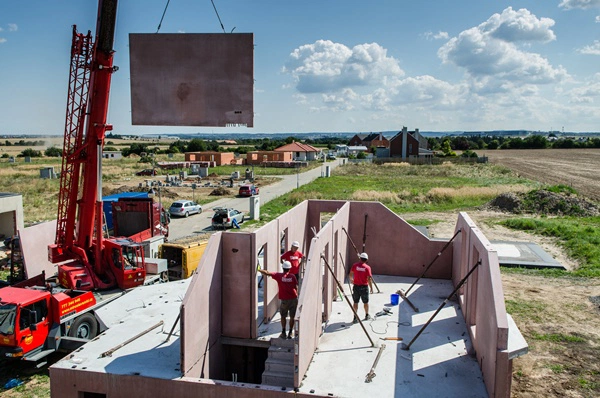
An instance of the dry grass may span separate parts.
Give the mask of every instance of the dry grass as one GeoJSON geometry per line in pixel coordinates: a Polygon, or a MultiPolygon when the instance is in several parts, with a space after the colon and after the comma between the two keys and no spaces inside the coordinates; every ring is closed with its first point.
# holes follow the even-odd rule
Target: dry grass
{"type": "Polygon", "coordinates": [[[436,202],[451,200],[470,198],[480,198],[482,197],[493,198],[502,193],[509,192],[528,192],[531,188],[524,185],[495,185],[497,186],[483,187],[474,187],[466,186],[457,188],[439,187],[433,188],[428,191],[427,196],[431,201],[436,202]]]}

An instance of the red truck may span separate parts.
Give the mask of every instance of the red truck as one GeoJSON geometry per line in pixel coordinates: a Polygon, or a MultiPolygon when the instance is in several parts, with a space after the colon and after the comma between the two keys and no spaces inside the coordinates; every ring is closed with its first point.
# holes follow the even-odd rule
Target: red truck
{"type": "Polygon", "coordinates": [[[35,362],[40,366],[44,365],[46,356],[60,349],[69,351],[79,347],[102,331],[94,315],[94,310],[121,296],[125,292],[119,289],[100,293],[60,288],[57,284],[46,280],[43,274],[16,285],[0,289],[0,355],[5,358],[12,358],[35,362]]]}

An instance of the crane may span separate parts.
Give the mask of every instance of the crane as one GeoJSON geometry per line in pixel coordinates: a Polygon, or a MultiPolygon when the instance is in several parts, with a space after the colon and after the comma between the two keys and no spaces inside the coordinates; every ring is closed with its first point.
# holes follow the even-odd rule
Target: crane
{"type": "Polygon", "coordinates": [[[89,30],[86,34],[79,33],[74,24],[71,51],[71,58],[58,207],[57,226],[55,243],[48,247],[49,262],[58,263],[58,282],[67,288],[84,290],[105,289],[117,286],[124,289],[144,284],[145,272],[143,249],[139,244],[124,238],[104,238],[102,212],[102,152],[106,132],[112,130],[112,125],[106,123],[112,74],[119,69],[113,65],[113,47],[118,0],[99,0],[95,43],[89,30]]]}

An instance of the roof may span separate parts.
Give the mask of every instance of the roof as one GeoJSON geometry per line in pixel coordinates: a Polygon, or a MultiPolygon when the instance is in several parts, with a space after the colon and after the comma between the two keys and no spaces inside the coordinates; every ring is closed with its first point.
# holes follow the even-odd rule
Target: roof
{"type": "Polygon", "coordinates": [[[39,300],[40,298],[49,294],[47,290],[40,290],[25,288],[5,287],[0,290],[0,299],[2,303],[13,303],[11,304],[21,303],[25,305],[29,304],[31,302],[39,300]]]}
{"type": "Polygon", "coordinates": [[[306,144],[298,142],[292,142],[292,143],[285,145],[275,149],[275,151],[280,152],[284,152],[288,151],[295,152],[320,152],[320,150],[308,144],[306,144]]]}
{"type": "MultiPolygon", "coordinates": [[[[371,133],[362,140],[368,142],[372,141],[376,139],[379,139],[379,137],[381,133],[371,133]]],[[[381,136],[384,138],[386,137],[381,136]]]]}
{"type": "Polygon", "coordinates": [[[369,149],[365,146],[361,145],[362,146],[348,146],[348,151],[366,151],[369,149]]]}

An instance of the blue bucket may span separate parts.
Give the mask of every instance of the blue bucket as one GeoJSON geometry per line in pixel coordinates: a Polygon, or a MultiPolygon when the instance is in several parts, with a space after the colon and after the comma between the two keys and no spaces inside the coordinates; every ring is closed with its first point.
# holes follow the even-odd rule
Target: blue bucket
{"type": "Polygon", "coordinates": [[[391,294],[391,304],[394,305],[398,305],[399,303],[399,294],[391,294]]]}

